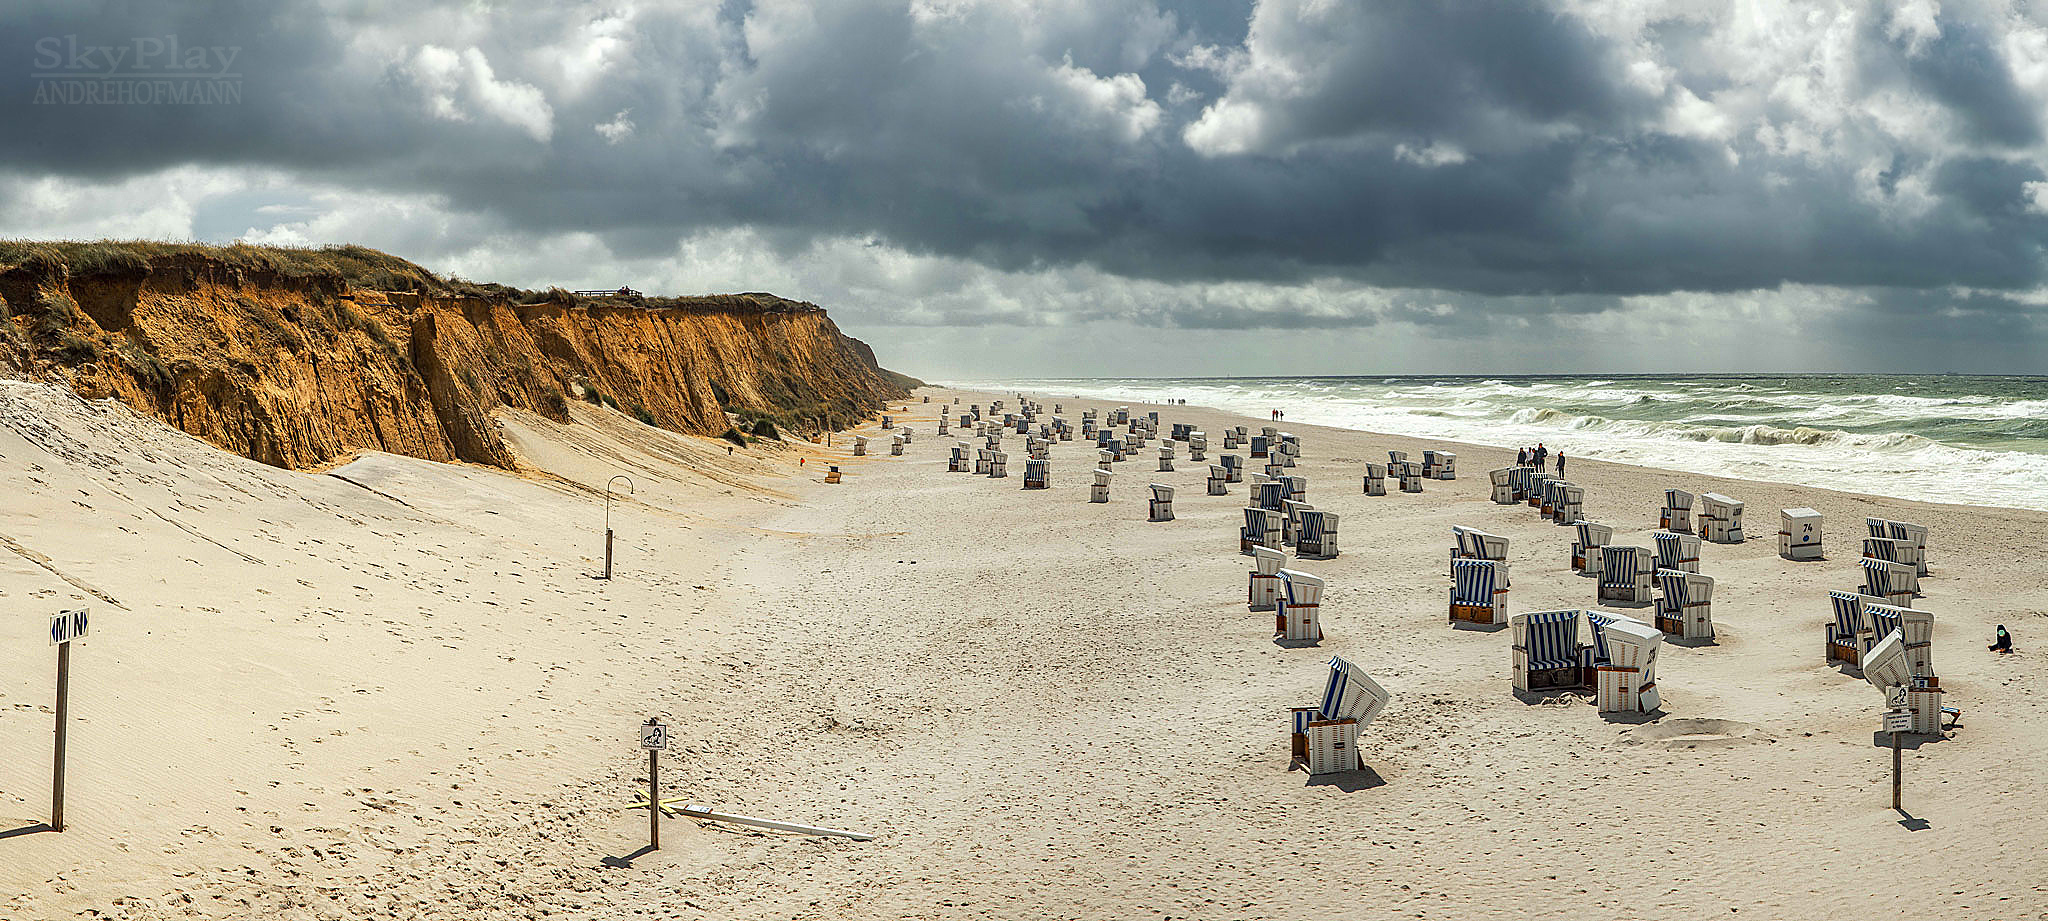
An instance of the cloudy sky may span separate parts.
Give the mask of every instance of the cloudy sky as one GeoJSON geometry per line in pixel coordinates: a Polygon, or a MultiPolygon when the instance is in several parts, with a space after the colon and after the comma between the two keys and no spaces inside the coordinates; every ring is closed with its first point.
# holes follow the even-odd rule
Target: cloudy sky
{"type": "Polygon", "coordinates": [[[459,3],[10,0],[0,23],[0,236],[368,244],[474,280],[683,293],[764,290],[820,303],[894,367],[927,378],[1312,373],[1763,370],[2048,371],[2048,14],[2025,2],[1780,3],[1751,0],[777,0],[459,3]],[[89,103],[76,87],[111,74],[178,86],[234,84],[217,104],[89,103]]]}

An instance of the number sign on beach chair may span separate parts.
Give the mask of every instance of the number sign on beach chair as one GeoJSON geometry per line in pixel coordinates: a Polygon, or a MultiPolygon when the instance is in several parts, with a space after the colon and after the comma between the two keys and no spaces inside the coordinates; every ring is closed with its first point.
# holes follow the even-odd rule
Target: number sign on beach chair
{"type": "Polygon", "coordinates": [[[1362,764],[1357,742],[1360,732],[1382,712],[1392,696],[1360,668],[1337,656],[1329,662],[1329,676],[1321,702],[1317,706],[1292,708],[1290,712],[1290,770],[1297,764],[1305,766],[1311,775],[1357,770],[1362,764]]]}
{"type": "Polygon", "coordinates": [[[1822,559],[1822,514],[1808,507],[1781,509],[1781,527],[1778,533],[1780,556],[1786,559],[1798,561],[1822,559]]]}

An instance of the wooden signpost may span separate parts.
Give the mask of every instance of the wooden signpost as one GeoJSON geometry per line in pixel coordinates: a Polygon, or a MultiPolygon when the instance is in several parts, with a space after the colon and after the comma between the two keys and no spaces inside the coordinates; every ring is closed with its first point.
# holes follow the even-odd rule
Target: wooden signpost
{"type": "Polygon", "coordinates": [[[612,578],[613,570],[613,531],[610,519],[613,496],[612,492],[613,484],[620,480],[625,480],[629,495],[636,494],[636,488],[631,478],[622,474],[613,476],[607,483],[605,513],[605,528],[604,533],[605,553],[603,579],[608,580],[612,578]]]}
{"type": "Polygon", "coordinates": [[[59,613],[51,618],[49,629],[50,643],[58,648],[56,691],[51,819],[49,823],[53,831],[62,832],[65,826],[63,810],[64,802],[68,712],[68,693],[71,644],[89,633],[89,617],[87,608],[59,613]]]}
{"type": "MultiPolygon", "coordinates": [[[[649,759],[648,800],[651,804],[660,802],[658,783],[659,752],[668,747],[668,727],[656,718],[650,717],[640,727],[640,748],[647,750],[649,759]]],[[[659,850],[659,828],[661,809],[649,808],[649,850],[659,850]]]]}
{"type": "Polygon", "coordinates": [[[1892,809],[1902,811],[1902,734],[1912,728],[1912,714],[1910,710],[1900,709],[1887,710],[1884,716],[1884,730],[1890,734],[1891,741],[1893,776],[1892,781],[1892,809]]]}

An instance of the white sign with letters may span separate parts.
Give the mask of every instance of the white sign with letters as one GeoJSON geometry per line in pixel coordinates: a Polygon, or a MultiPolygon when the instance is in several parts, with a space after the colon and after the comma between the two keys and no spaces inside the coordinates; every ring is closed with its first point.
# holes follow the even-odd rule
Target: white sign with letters
{"type": "Polygon", "coordinates": [[[49,632],[50,645],[60,645],[85,637],[89,633],[88,609],[81,609],[73,611],[67,611],[54,616],[50,619],[49,632]]]}
{"type": "Polygon", "coordinates": [[[640,745],[641,749],[658,750],[665,750],[668,746],[668,728],[665,724],[650,722],[640,725],[640,745]]]}
{"type": "Polygon", "coordinates": [[[1911,731],[1913,713],[1903,710],[1891,710],[1884,714],[1884,732],[1899,733],[1911,731]]]}

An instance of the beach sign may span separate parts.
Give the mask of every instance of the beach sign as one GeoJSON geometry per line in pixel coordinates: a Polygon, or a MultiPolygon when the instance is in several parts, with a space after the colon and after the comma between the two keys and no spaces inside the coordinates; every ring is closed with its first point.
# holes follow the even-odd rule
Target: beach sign
{"type": "Polygon", "coordinates": [[[668,726],[650,719],[639,727],[640,748],[650,750],[665,750],[668,746],[668,726]]]}
{"type": "Polygon", "coordinates": [[[1884,715],[1883,731],[1893,733],[1901,733],[1910,731],[1912,724],[1912,713],[1908,710],[1898,709],[1900,710],[1888,710],[1884,715]]]}
{"type": "Polygon", "coordinates": [[[88,611],[84,609],[72,611],[66,611],[52,617],[49,626],[49,641],[52,646],[62,645],[87,635],[89,626],[88,611]]]}

